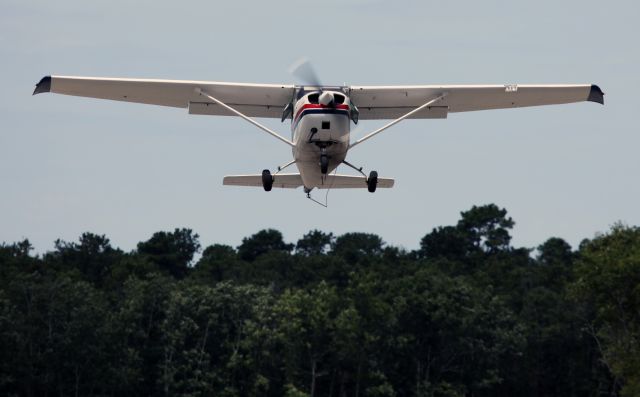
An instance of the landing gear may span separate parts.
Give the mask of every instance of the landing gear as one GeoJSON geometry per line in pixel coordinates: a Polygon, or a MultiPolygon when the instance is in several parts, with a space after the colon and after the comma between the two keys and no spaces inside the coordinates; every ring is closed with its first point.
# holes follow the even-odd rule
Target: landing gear
{"type": "Polygon", "coordinates": [[[328,171],[329,161],[328,157],[326,154],[322,154],[320,157],[320,165],[321,173],[324,175],[326,175],[328,171]]]}
{"type": "Polygon", "coordinates": [[[362,167],[358,168],[351,164],[345,160],[344,159],[342,163],[343,163],[357,171],[365,177],[365,181],[367,185],[368,191],[372,193],[376,191],[378,180],[378,173],[375,171],[371,171],[368,178],[367,178],[365,173],[362,171],[362,167]]]}
{"type": "Polygon", "coordinates": [[[327,154],[327,146],[329,146],[332,144],[329,142],[315,142],[320,148],[321,151],[319,164],[320,166],[321,174],[325,176],[328,172],[329,162],[329,157],[327,154]]]}
{"type": "Polygon", "coordinates": [[[376,191],[378,180],[378,173],[375,171],[371,171],[367,180],[367,183],[368,191],[372,193],[376,191]]]}
{"type": "Polygon", "coordinates": [[[262,173],[262,181],[263,187],[265,191],[271,191],[273,183],[273,177],[268,169],[264,169],[262,173]]]}

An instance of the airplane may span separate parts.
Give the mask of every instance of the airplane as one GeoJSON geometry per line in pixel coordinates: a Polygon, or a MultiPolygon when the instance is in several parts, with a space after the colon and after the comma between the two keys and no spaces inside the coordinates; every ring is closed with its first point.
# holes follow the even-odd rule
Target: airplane
{"type": "Polygon", "coordinates": [[[224,82],[64,76],[46,76],[37,83],[33,95],[50,92],[67,95],[183,108],[187,108],[189,114],[238,116],[291,147],[293,159],[278,167],[273,174],[269,169],[264,169],[261,174],[224,176],[223,185],[262,187],[266,192],[276,188],[302,188],[309,199],[312,189],[364,188],[373,193],[378,188],[392,188],[395,179],[378,176],[375,170],[368,174],[346,160],[348,151],[405,119],[443,119],[452,113],[570,103],[588,101],[604,104],[604,92],[595,84],[522,85],[518,84],[488,85],[462,85],[328,86],[320,84],[308,64],[297,65],[301,74],[307,75],[308,84],[253,84],[224,82]],[[351,123],[356,124],[361,120],[392,120],[386,124],[354,141],[350,139],[351,123]],[[291,121],[291,137],[287,138],[258,122],[254,118],[278,118],[291,121]],[[332,171],[343,164],[353,169],[360,175],[342,175],[332,171]],[[299,173],[280,173],[293,164],[297,166],[299,173]]]}

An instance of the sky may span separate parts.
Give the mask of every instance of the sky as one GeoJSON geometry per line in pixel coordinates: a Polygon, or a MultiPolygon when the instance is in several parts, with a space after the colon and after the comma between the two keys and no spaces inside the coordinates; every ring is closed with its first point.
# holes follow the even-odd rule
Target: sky
{"type": "MultiPolygon", "coordinates": [[[[265,228],[279,229],[291,243],[313,228],[338,234],[353,232],[378,233],[388,244],[412,250],[434,227],[454,224],[471,206],[496,203],[514,218],[513,245],[533,248],[555,235],[575,246],[620,221],[630,225],[640,225],[640,129],[637,122],[640,51],[639,2],[567,1],[510,2],[493,0],[478,2],[330,0],[319,2],[209,1],[163,2],[146,0],[48,1],[0,0],[0,242],[12,243],[28,237],[39,254],[53,249],[55,240],[76,241],[84,231],[107,235],[113,245],[129,251],[158,231],[187,226],[199,234],[202,246],[217,243],[239,246],[243,238],[265,228]],[[396,187],[371,194],[364,190],[330,190],[326,209],[307,200],[302,190],[272,190],[222,186],[223,175],[257,173],[290,161],[290,148],[237,117],[188,116],[187,110],[48,94],[31,96],[35,84],[46,74],[223,81],[255,83],[296,83],[287,68],[302,56],[310,58],[324,83],[334,85],[597,83],[605,93],[605,107],[594,103],[451,114],[447,120],[406,120],[352,150],[348,161],[396,179],[396,187]]],[[[351,136],[354,140],[382,124],[377,122],[361,122],[351,136]]],[[[288,136],[290,126],[277,120],[260,120],[288,136]]],[[[324,191],[314,194],[323,201],[324,191]]]]}

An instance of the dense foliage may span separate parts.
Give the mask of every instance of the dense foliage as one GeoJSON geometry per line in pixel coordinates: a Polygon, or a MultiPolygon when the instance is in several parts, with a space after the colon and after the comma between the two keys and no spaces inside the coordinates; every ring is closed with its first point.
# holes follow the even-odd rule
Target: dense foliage
{"type": "Polygon", "coordinates": [[[201,250],[198,235],[187,229],[156,233],[130,253],[114,248],[106,237],[85,232],[77,242],[56,241],[54,251],[35,257],[28,241],[0,245],[0,394],[28,396],[66,395],[99,396],[147,395],[164,396],[589,396],[640,396],[640,229],[616,224],[608,233],[583,242],[576,252],[560,238],[551,238],[534,250],[511,247],[512,218],[494,204],[464,211],[458,224],[436,228],[421,239],[420,249],[410,252],[385,244],[379,236],[353,232],[339,236],[314,230],[288,245],[277,230],[264,230],[244,239],[238,248],[214,244],[201,250]]]}

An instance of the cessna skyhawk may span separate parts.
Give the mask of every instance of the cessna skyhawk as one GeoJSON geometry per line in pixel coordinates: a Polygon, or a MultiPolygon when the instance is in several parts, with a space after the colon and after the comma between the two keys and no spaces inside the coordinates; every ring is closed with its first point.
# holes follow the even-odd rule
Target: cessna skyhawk
{"type": "Polygon", "coordinates": [[[365,174],[362,170],[346,161],[347,151],[407,118],[418,119],[446,118],[449,113],[570,103],[588,101],[604,104],[604,94],[598,86],[590,84],[568,85],[426,85],[404,86],[341,86],[231,83],[224,82],[61,76],[46,76],[37,84],[33,94],[50,92],[68,95],[185,108],[190,114],[239,116],[292,148],[293,159],[279,167],[273,173],[267,168],[261,174],[224,176],[223,185],[263,187],[266,192],[274,188],[303,188],[308,197],[312,189],[367,188],[369,192],[375,192],[376,188],[390,188],[395,183],[393,179],[379,177],[376,171],[365,174]],[[392,121],[354,141],[350,139],[350,124],[373,119],[388,119],[392,121]],[[253,118],[277,118],[291,121],[291,137],[287,138],[258,122],[253,118]],[[331,173],[342,163],[361,174],[356,176],[331,173]],[[300,173],[280,173],[294,163],[300,173]]]}

